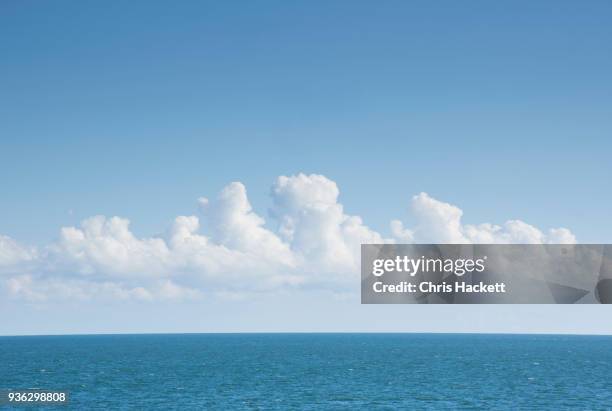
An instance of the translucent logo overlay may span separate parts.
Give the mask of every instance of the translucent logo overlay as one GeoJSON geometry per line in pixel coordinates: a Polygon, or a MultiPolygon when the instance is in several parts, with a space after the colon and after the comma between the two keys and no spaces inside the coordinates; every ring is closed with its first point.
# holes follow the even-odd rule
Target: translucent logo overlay
{"type": "Polygon", "coordinates": [[[572,304],[576,303],[587,304],[612,303],[612,244],[595,244],[552,245],[544,244],[514,245],[488,244],[453,245],[447,244],[369,244],[361,246],[361,303],[366,304],[572,304]]]}

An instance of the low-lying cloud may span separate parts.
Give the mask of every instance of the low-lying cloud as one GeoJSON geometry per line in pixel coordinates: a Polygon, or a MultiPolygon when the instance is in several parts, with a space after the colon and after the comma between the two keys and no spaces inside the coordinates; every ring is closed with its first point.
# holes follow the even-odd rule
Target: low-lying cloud
{"type": "Polygon", "coordinates": [[[136,237],[130,230],[128,219],[117,217],[94,216],[85,220],[77,227],[62,227],[57,241],[40,248],[25,246],[6,236],[0,234],[0,288],[6,296],[30,301],[110,299],[163,300],[204,298],[208,295],[235,295],[300,288],[353,289],[359,276],[360,244],[393,242],[406,243],[576,243],[576,238],[567,228],[554,228],[546,232],[519,220],[511,220],[499,225],[487,223],[472,225],[462,224],[462,209],[435,199],[423,192],[411,198],[409,210],[415,222],[414,227],[408,227],[400,220],[391,221],[389,239],[369,228],[360,217],[346,214],[342,204],[338,202],[339,190],[335,182],[321,175],[279,176],[271,189],[272,204],[268,222],[252,209],[244,184],[237,182],[230,183],[215,199],[199,198],[199,216],[177,216],[164,235],[146,238],[136,237]]]}

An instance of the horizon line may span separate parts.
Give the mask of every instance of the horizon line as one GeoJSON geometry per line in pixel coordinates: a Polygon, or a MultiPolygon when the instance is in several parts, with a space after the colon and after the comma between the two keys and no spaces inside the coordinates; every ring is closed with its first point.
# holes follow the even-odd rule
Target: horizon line
{"type": "Polygon", "coordinates": [[[213,331],[211,332],[154,332],[132,333],[128,332],[124,333],[82,333],[50,334],[0,334],[0,338],[25,337],[61,337],[80,336],[84,337],[93,336],[130,336],[169,335],[239,335],[246,334],[251,335],[262,334],[269,335],[298,334],[323,334],[327,335],[342,334],[392,334],[397,335],[401,334],[420,335],[475,335],[506,336],[510,335],[515,336],[575,336],[612,337],[612,333],[608,334],[577,333],[563,332],[535,332],[531,333],[517,332],[444,332],[440,331],[428,332],[375,331],[271,331],[233,331],[221,332],[213,331]]]}

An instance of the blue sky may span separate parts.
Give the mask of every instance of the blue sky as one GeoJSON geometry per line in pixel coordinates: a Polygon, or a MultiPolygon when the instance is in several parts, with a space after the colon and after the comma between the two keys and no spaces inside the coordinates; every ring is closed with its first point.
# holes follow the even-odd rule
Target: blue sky
{"type": "Polygon", "coordinates": [[[148,237],[164,231],[176,216],[196,213],[198,196],[213,197],[231,181],[243,182],[256,212],[266,218],[271,205],[270,187],[278,176],[302,172],[322,174],[336,182],[347,214],[361,216],[366,224],[386,237],[390,219],[411,220],[407,212],[411,196],[423,191],[463,209],[465,223],[493,222],[520,219],[543,229],[567,226],[581,242],[610,242],[612,118],[612,54],[610,50],[612,5],[609,1],[471,2],[438,1],[332,2],[182,2],[4,1],[0,6],[0,187],[0,233],[23,243],[40,246],[56,240],[61,226],[77,226],[82,219],[98,214],[130,218],[133,233],[148,237]]]}

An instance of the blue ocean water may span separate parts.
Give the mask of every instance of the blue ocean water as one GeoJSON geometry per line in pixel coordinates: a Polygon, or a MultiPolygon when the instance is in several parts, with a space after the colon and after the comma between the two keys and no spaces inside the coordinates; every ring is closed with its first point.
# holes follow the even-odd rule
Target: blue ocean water
{"type": "Polygon", "coordinates": [[[36,388],[66,390],[70,391],[70,404],[55,409],[367,409],[454,409],[458,408],[535,409],[609,409],[612,405],[612,337],[586,336],[415,334],[174,334],[167,335],[38,336],[34,337],[0,337],[0,389],[36,388]]]}

